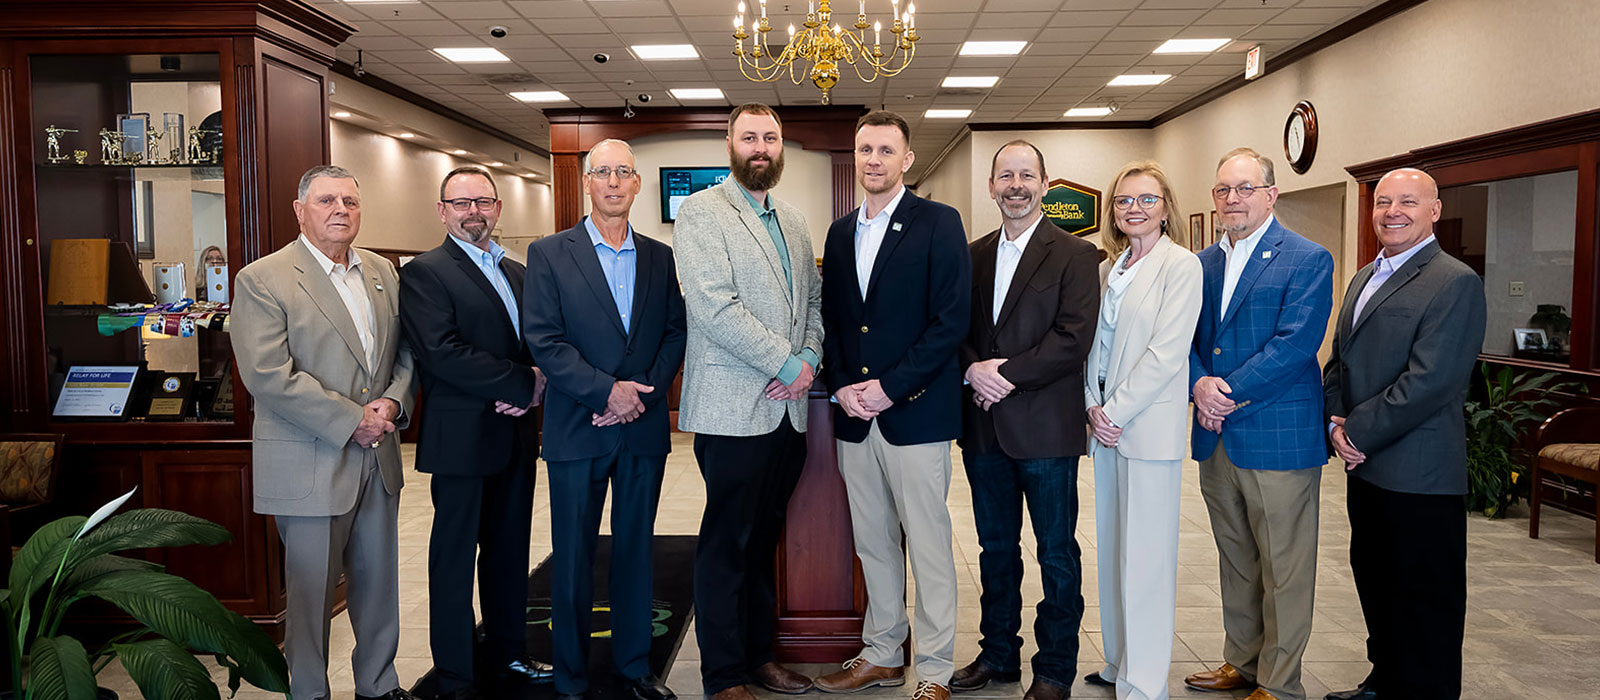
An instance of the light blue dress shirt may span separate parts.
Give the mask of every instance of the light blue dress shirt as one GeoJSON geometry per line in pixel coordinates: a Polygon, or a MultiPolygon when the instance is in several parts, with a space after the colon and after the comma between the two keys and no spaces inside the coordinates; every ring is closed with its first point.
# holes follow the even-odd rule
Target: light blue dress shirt
{"type": "Polygon", "coordinates": [[[1352,325],[1359,320],[1368,302],[1378,289],[1402,266],[1418,251],[1437,238],[1431,234],[1428,238],[1391,258],[1381,251],[1375,260],[1373,273],[1355,303],[1352,316],[1352,325]]]}
{"type": "Polygon", "coordinates": [[[489,250],[485,251],[452,235],[448,237],[462,248],[483,274],[502,300],[518,338],[520,338],[520,316],[517,304],[508,280],[499,266],[506,253],[502,247],[491,240],[489,250]]]}
{"type": "Polygon", "coordinates": [[[637,260],[637,250],[635,245],[633,229],[629,226],[622,245],[620,249],[614,249],[606,242],[590,218],[586,216],[583,222],[594,248],[600,267],[606,279],[608,288],[612,296],[625,331],[631,330],[631,314],[635,289],[637,260]]]}
{"type": "MultiPolygon", "coordinates": [[[[765,203],[757,202],[750,192],[741,187],[739,191],[745,195],[752,208],[761,220],[776,249],[785,275],[786,284],[793,289],[792,268],[786,242],[783,236],[776,211],[771,206],[770,195],[765,203]]],[[[813,349],[806,347],[799,353],[788,358],[776,377],[785,384],[792,383],[800,374],[802,361],[811,365],[814,372],[820,361],[813,349]]]]}

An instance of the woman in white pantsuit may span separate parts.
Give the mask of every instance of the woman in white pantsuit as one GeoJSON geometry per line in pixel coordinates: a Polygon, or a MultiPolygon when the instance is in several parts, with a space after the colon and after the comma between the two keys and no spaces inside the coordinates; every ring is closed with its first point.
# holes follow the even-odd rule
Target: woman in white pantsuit
{"type": "Polygon", "coordinates": [[[1197,257],[1169,237],[1182,229],[1169,182],[1157,163],[1140,162],[1127,165],[1113,182],[1104,220],[1110,222],[1104,243],[1109,255],[1101,269],[1104,290],[1095,342],[1087,359],[1086,394],[1093,439],[1099,591],[1105,668],[1084,678],[1091,684],[1115,685],[1118,699],[1166,700],[1174,625],[1181,466],[1190,421],[1188,391],[1190,345],[1202,304],[1202,269],[1197,257]]]}

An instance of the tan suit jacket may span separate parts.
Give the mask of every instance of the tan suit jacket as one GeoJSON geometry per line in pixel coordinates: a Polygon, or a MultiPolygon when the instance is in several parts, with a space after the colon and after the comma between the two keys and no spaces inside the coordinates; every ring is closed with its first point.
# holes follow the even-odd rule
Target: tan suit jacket
{"type": "Polygon", "coordinates": [[[403,483],[398,436],[387,436],[376,450],[352,444],[350,437],[361,421],[364,404],[380,397],[395,399],[402,408],[401,428],[411,413],[413,398],[413,356],[398,326],[398,278],[391,262],[374,253],[357,249],[375,319],[376,363],[370,367],[355,325],[334,286],[303,241],[297,241],[245,267],[237,274],[232,308],[231,335],[241,378],[254,400],[253,447],[254,510],[261,514],[299,516],[335,516],[351,511],[360,490],[367,453],[374,451],[386,491],[397,495],[403,483]]]}
{"type": "MultiPolygon", "coordinates": [[[[1101,406],[1111,421],[1123,430],[1116,450],[1126,458],[1149,460],[1178,460],[1186,456],[1189,421],[1189,351],[1202,307],[1203,270],[1198,258],[1163,235],[1142,263],[1140,271],[1124,293],[1108,359],[1105,391],[1101,393],[1097,374],[1103,351],[1097,339],[1087,360],[1086,397],[1089,406],[1101,406]]],[[[1101,262],[1102,292],[1108,274],[1116,259],[1101,262]]]]}

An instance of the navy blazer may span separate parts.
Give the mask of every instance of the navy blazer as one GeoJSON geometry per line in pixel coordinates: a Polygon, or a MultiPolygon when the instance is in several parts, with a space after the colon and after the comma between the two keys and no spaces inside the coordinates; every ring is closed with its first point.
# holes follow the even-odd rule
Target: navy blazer
{"type": "MultiPolygon", "coordinates": [[[[461,476],[498,474],[517,464],[533,465],[539,437],[531,413],[519,419],[493,411],[495,401],[526,407],[532,400],[536,382],[531,359],[518,337],[504,303],[476,264],[458,244],[447,239],[440,246],[421,254],[399,269],[401,326],[415,354],[425,400],[420,403],[420,435],[415,466],[419,472],[461,476]]],[[[499,264],[520,307],[524,266],[504,257],[499,264]]]]}
{"type": "Polygon", "coordinates": [[[636,456],[661,456],[671,452],[667,397],[684,357],[686,334],[685,310],[671,248],[634,230],[636,273],[631,326],[625,330],[583,221],[575,227],[529,244],[522,332],[532,356],[548,379],[543,418],[543,457],[548,461],[590,459],[607,455],[622,441],[627,453],[636,456]],[[654,392],[640,395],[647,410],[633,422],[609,427],[593,427],[592,415],[604,413],[612,386],[616,380],[630,380],[653,387],[654,392]]]}
{"type": "MultiPolygon", "coordinates": [[[[878,416],[880,430],[889,444],[910,445],[957,439],[961,434],[962,379],[957,351],[969,328],[971,289],[971,259],[962,222],[955,208],[921,198],[907,190],[893,213],[872,269],[865,301],[861,296],[857,280],[855,248],[857,209],[831,224],[824,247],[822,305],[825,353],[824,378],[831,391],[876,378],[894,405],[878,416]]],[[[841,407],[834,406],[834,435],[848,442],[862,442],[870,430],[870,422],[849,417],[841,407]]]]}
{"type": "Polygon", "coordinates": [[[1333,259],[1325,248],[1284,227],[1274,218],[1244,266],[1226,312],[1219,315],[1227,258],[1219,243],[1198,254],[1204,271],[1203,305],[1194,338],[1190,364],[1190,390],[1202,376],[1221,376],[1233,390],[1229,398],[1244,405],[1225,418],[1220,436],[1201,427],[1196,417],[1191,432],[1193,459],[1203,460],[1211,456],[1220,440],[1225,442],[1230,461],[1243,469],[1286,470],[1320,467],[1328,461],[1323,424],[1321,375],[1317,355],[1326,333],[1332,307],[1333,259]]]}

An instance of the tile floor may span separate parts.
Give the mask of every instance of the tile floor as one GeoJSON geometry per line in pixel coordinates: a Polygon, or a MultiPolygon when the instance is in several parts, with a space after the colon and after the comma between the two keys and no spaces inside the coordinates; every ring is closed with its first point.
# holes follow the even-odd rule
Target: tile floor
{"type": "MultiPolygon", "coordinates": [[[[1465,698],[1488,700],[1600,698],[1600,566],[1593,562],[1594,522],[1555,510],[1546,510],[1540,540],[1529,540],[1525,506],[1503,521],[1469,517],[1469,607],[1465,645],[1465,698]]],[[[1353,686],[1365,676],[1364,628],[1347,561],[1348,529],[1344,506],[1345,478],[1336,464],[1324,470],[1316,615],[1313,634],[1305,659],[1305,683],[1310,698],[1353,686]]],[[[1192,692],[1181,683],[1184,675],[1220,664],[1222,637],[1216,554],[1192,462],[1186,462],[1180,541],[1178,605],[1170,687],[1173,696],[1227,698],[1228,694],[1192,692]]],[[[400,511],[401,638],[396,670],[407,687],[431,667],[427,637],[426,555],[432,512],[427,496],[427,476],[410,472],[400,511]]],[[[960,599],[956,663],[960,667],[976,656],[978,640],[978,546],[959,450],[949,501],[954,523],[960,599]]],[[[657,533],[695,534],[705,495],[687,435],[677,434],[664,483],[657,533]]],[[[1077,534],[1084,551],[1086,613],[1081,634],[1080,675],[1102,664],[1095,566],[1092,469],[1086,459],[1080,469],[1081,510],[1077,534]]],[[[348,700],[354,695],[348,655],[354,643],[346,615],[333,621],[330,676],[336,700],[348,700]]],[[[701,691],[692,625],[667,681],[683,699],[694,700],[701,691]]],[[[1032,606],[1041,594],[1037,565],[1031,558],[1031,533],[1025,533],[1024,638],[1031,636],[1032,606]]],[[[549,554],[548,496],[540,474],[532,549],[534,563],[549,554]]],[[[129,699],[140,696],[119,666],[102,673],[101,682],[129,699]]],[[[964,697],[1020,698],[1029,679],[1025,670],[1022,684],[998,684],[964,697]]],[[[1072,689],[1077,697],[1113,697],[1113,692],[1079,683],[1072,689]]],[[[908,697],[913,685],[902,688],[866,691],[861,695],[908,697]]],[[[246,686],[239,698],[274,697],[246,686]]],[[[830,670],[821,666],[800,666],[801,671],[816,674],[830,670]]],[[[1030,641],[1023,651],[1024,660],[1033,652],[1030,641]]],[[[414,452],[405,447],[408,464],[414,452]]]]}

